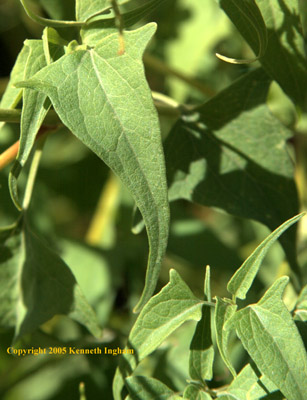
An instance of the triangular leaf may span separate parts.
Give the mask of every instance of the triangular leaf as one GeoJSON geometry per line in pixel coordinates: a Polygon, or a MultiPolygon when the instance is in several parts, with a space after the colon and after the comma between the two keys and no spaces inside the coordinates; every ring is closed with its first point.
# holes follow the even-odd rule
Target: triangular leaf
{"type": "Polygon", "coordinates": [[[75,135],[99,156],[121,179],[131,192],[144,218],[149,240],[150,250],[145,287],[136,310],[141,309],[151,296],[155,288],[168,238],[169,212],[163,153],[158,119],[144,75],[141,59],[144,49],[155,30],[155,24],[150,24],[135,31],[126,32],[126,52],[123,56],[118,56],[118,35],[114,34],[103,40],[94,48],[83,49],[83,47],[66,55],[37,73],[34,78],[23,83],[23,86],[39,90],[48,95],[56,111],[63,122],[75,135]]]}

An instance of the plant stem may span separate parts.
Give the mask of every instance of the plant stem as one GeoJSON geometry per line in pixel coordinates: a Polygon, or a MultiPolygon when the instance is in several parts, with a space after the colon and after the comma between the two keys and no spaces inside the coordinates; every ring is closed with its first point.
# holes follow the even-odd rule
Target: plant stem
{"type": "MultiPolygon", "coordinates": [[[[15,123],[20,123],[21,117],[21,110],[19,109],[4,109],[0,108],[0,121],[4,122],[15,123]]],[[[52,126],[61,124],[61,122],[59,118],[54,110],[50,110],[46,116],[44,120],[43,125],[52,126]]]]}
{"type": "MultiPolygon", "coordinates": [[[[18,140],[0,155],[0,170],[1,170],[11,163],[11,162],[15,160],[19,151],[20,141],[18,140]]],[[[36,140],[40,138],[42,135],[53,132],[55,130],[51,128],[41,127],[37,135],[36,140]]]]}
{"type": "Polygon", "coordinates": [[[118,178],[111,172],[110,175],[102,191],[93,217],[90,226],[86,235],[86,242],[91,245],[96,245],[100,244],[105,248],[109,247],[113,244],[112,239],[111,225],[118,207],[119,196],[120,188],[120,184],[118,178]]]}
{"type": "Polygon", "coordinates": [[[45,143],[46,137],[44,136],[45,137],[40,137],[37,142],[37,147],[35,151],[33,159],[31,165],[28,178],[24,196],[22,208],[23,210],[27,210],[30,204],[36,177],[38,169],[42,154],[43,148],[45,143]]]}
{"type": "Polygon", "coordinates": [[[181,72],[170,67],[161,60],[147,53],[146,52],[143,59],[145,66],[154,70],[162,75],[169,76],[173,76],[198,90],[207,96],[211,97],[215,95],[215,91],[209,87],[203,84],[197,80],[192,78],[181,72]]]}

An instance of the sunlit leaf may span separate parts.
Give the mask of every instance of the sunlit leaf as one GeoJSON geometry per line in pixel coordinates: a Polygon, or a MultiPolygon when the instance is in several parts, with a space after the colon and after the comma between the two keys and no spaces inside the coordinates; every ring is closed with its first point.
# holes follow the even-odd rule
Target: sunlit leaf
{"type": "Polygon", "coordinates": [[[267,237],[254,251],[243,264],[236,272],[230,280],[227,286],[228,291],[236,297],[241,299],[245,299],[247,293],[258,271],[262,261],[272,244],[278,239],[281,234],[300,219],[305,214],[303,213],[294,217],[287,221],[278,228],[267,237]]]}
{"type": "Polygon", "coordinates": [[[126,52],[123,56],[118,56],[118,35],[114,34],[104,39],[94,48],[78,48],[40,71],[30,80],[22,83],[23,86],[41,91],[49,97],[56,111],[63,122],[76,136],[102,159],[121,179],[131,192],[144,218],[149,240],[150,250],[145,287],[141,298],[137,306],[137,310],[141,309],[153,293],[159,274],[161,262],[166,248],[168,234],[169,216],[164,160],[158,119],[144,75],[141,59],[144,49],[155,30],[155,24],[150,24],[144,27],[126,34],[126,52]]]}

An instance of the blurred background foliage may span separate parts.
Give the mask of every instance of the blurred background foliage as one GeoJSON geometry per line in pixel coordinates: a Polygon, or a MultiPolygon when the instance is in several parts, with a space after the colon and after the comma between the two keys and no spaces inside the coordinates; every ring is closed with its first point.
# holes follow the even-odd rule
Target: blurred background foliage
{"type": "MultiPolygon", "coordinates": [[[[32,224],[61,255],[71,268],[90,303],[94,307],[104,331],[101,341],[95,340],[79,325],[65,317],[57,316],[18,344],[21,348],[74,346],[79,347],[124,347],[126,337],[136,317],[132,311],[143,287],[147,253],[147,240],[145,232],[135,236],[131,231],[134,203],[130,196],[104,164],[63,127],[48,138],[37,180],[31,208],[32,224]]],[[[251,58],[251,51],[214,0],[185,0],[169,0],[148,16],[146,20],[158,22],[158,30],[144,58],[148,81],[152,90],[166,94],[181,103],[198,104],[210,98],[255,65],[231,65],[222,62],[215,57],[216,52],[238,58],[251,58]]],[[[268,229],[256,222],[238,219],[216,210],[180,201],[171,204],[172,218],[168,250],[163,266],[159,287],[167,284],[169,268],[175,268],[198,297],[202,297],[205,266],[209,263],[212,273],[212,292],[221,296],[226,295],[226,282],[247,256],[268,233],[268,229]]],[[[65,356],[15,357],[6,353],[14,332],[0,331],[0,397],[4,400],[50,400],[79,398],[79,382],[85,382],[87,399],[112,398],[111,383],[117,363],[116,356],[65,356]]],[[[182,391],[188,378],[188,351],[195,324],[187,323],[174,333],[153,355],[144,360],[138,368],[139,373],[158,378],[176,391],[182,391]]],[[[0,45],[1,51],[0,74],[0,94],[4,91],[10,71],[25,38],[40,38],[43,28],[27,18],[18,0],[0,0],[0,45]]],[[[296,134],[289,145],[289,151],[297,160],[296,180],[300,193],[302,209],[306,209],[306,116],[297,114],[295,107],[276,84],[272,84],[268,100],[269,107],[285,125],[295,129],[296,134]]],[[[247,300],[258,299],[263,290],[279,276],[287,273],[288,269],[281,246],[277,242],[268,255],[247,300]]],[[[31,7],[43,15],[55,18],[73,19],[74,0],[32,0],[31,7]]],[[[0,221],[2,227],[16,220],[17,213],[10,199],[7,185],[8,165],[0,176],[0,194],[1,198],[0,221]]],[[[19,138],[18,125],[7,125],[1,130],[0,145],[2,152],[19,138]]],[[[231,378],[223,363],[216,362],[214,387],[225,384],[231,378]]],[[[307,251],[303,250],[307,234],[307,226],[300,225],[299,258],[306,271],[307,265],[307,251]]],[[[240,346],[234,345],[231,352],[235,365],[239,370],[246,360],[246,354],[240,346]]],[[[174,122],[173,118],[161,116],[161,127],[164,138],[174,122]]],[[[287,305],[291,308],[295,299],[290,285],[286,298],[287,305]]]]}

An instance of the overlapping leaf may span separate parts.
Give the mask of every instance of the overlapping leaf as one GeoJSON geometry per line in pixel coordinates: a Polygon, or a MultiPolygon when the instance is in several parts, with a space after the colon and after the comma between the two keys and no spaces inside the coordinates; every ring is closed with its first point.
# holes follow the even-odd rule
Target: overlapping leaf
{"type": "Polygon", "coordinates": [[[57,314],[65,314],[84,325],[96,336],[100,336],[101,331],[97,324],[95,314],[84,297],[72,273],[65,263],[34,234],[26,227],[21,230],[17,227],[3,232],[1,245],[0,260],[1,288],[0,292],[2,308],[0,318],[1,326],[8,327],[15,327],[15,340],[28,333],[33,331],[57,314]]]}
{"type": "Polygon", "coordinates": [[[267,48],[267,30],[261,14],[254,0],[246,0],[242,1],[230,0],[219,0],[220,5],[225,11],[231,19],[231,20],[236,21],[237,26],[244,32],[243,36],[247,36],[253,39],[253,47],[256,54],[256,58],[252,60],[236,60],[217,54],[218,57],[224,60],[233,62],[237,64],[252,62],[264,56],[267,48]]]}
{"type": "MultiPolygon", "coordinates": [[[[299,17],[299,4],[298,0],[255,0],[263,18],[267,29],[267,35],[268,39],[266,52],[260,59],[261,63],[270,76],[277,81],[285,92],[294,102],[304,106],[306,101],[307,69],[304,48],[304,38],[302,32],[302,28],[299,17]]],[[[246,2],[231,2],[221,0],[221,5],[237,28],[245,39],[257,54],[258,48],[257,37],[250,25],[246,24],[242,18],[242,15],[236,11],[237,4],[246,2]]]]}
{"type": "MultiPolygon", "coordinates": [[[[269,111],[265,102],[270,81],[262,69],[258,69],[244,76],[211,100],[196,109],[194,113],[186,115],[176,124],[165,142],[165,149],[170,200],[185,199],[208,206],[221,208],[234,215],[246,218],[251,218],[263,223],[273,230],[298,212],[297,195],[293,175],[293,165],[288,153],[286,141],[291,137],[291,132],[282,125],[269,111]]],[[[298,271],[295,247],[295,228],[291,228],[280,239],[293,269],[298,271]]]]}
{"type": "Polygon", "coordinates": [[[250,305],[236,313],[227,324],[234,326],[243,345],[262,373],[273,382],[288,400],[302,400],[306,397],[307,389],[306,373],[307,371],[307,358],[305,349],[301,338],[290,314],[281,299],[284,289],[288,282],[288,277],[282,277],[273,284],[258,303],[250,305]]]}
{"type": "Polygon", "coordinates": [[[153,293],[158,278],[161,262],[166,246],[168,234],[169,215],[164,162],[158,119],[144,75],[141,59],[144,49],[155,30],[155,25],[151,24],[135,31],[127,32],[125,37],[126,51],[123,56],[118,56],[118,34],[113,34],[103,40],[94,48],[78,48],[40,71],[30,80],[22,83],[23,86],[41,91],[49,97],[56,111],[63,122],[75,135],[99,156],[121,179],[131,192],[143,216],[148,233],[150,250],[145,286],[142,297],[138,305],[140,310],[153,293]]]}

